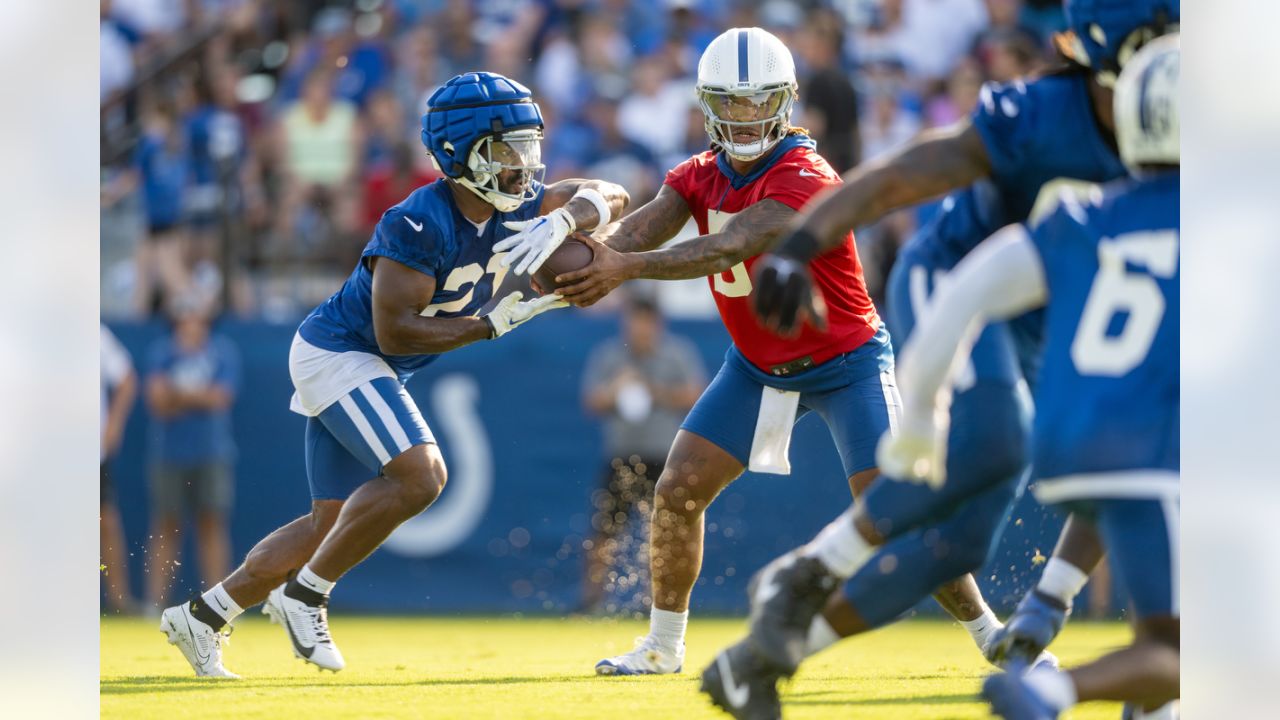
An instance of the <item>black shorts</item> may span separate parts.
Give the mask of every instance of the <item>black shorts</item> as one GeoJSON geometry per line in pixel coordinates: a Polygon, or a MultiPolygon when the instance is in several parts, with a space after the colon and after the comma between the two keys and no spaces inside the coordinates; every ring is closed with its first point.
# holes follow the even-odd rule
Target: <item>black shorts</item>
{"type": "Polygon", "coordinates": [[[627,458],[615,458],[606,465],[601,476],[601,485],[592,495],[593,514],[592,525],[596,531],[611,536],[620,531],[626,524],[633,510],[642,504],[641,511],[646,514],[651,503],[656,483],[663,469],[663,462],[632,455],[627,458]]]}

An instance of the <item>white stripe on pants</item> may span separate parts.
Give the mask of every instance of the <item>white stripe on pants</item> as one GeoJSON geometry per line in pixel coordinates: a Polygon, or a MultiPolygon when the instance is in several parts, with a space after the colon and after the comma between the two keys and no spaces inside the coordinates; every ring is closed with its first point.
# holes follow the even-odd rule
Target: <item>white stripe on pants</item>
{"type": "Polygon", "coordinates": [[[350,419],[364,440],[382,464],[385,465],[390,462],[391,457],[385,448],[372,427],[353,400],[349,394],[339,399],[339,404],[350,419]]]}
{"type": "Polygon", "coordinates": [[[408,437],[391,408],[372,386],[370,382],[359,386],[359,390],[377,414],[380,420],[397,446],[397,455],[409,449],[411,445],[408,437]]]}

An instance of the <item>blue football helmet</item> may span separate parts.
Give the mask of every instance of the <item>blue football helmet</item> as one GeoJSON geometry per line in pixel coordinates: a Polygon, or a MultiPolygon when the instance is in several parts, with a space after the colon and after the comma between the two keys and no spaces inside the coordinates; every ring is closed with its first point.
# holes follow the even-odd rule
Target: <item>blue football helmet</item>
{"type": "Polygon", "coordinates": [[[1179,30],[1180,0],[1067,0],[1065,8],[1069,32],[1061,37],[1060,48],[1071,59],[1094,70],[1103,85],[1112,86],[1121,68],[1140,47],[1156,37],[1179,30]]]}
{"type": "Polygon", "coordinates": [[[545,169],[539,152],[544,119],[528,88],[501,75],[485,72],[472,72],[454,77],[430,96],[427,113],[422,117],[421,139],[436,165],[447,176],[470,190],[502,212],[510,212],[536,197],[545,169]]]}

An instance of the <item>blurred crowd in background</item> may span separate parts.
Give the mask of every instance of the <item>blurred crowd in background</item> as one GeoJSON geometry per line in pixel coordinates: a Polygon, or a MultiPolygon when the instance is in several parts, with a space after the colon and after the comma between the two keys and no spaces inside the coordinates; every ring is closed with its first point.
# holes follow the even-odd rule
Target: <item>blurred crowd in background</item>
{"type": "MultiPolygon", "coordinates": [[[[571,176],[606,178],[628,187],[635,208],[654,196],[668,168],[709,146],[693,90],[697,59],[710,40],[729,26],[761,26],[781,37],[795,55],[801,90],[793,124],[810,129],[820,151],[840,172],[890,150],[925,129],[951,123],[973,108],[984,80],[1007,81],[1041,68],[1052,56],[1049,37],[1064,24],[1059,0],[272,0],[101,0],[102,196],[102,310],[105,318],[143,317],[165,312],[173,302],[201,302],[214,311],[292,323],[331,293],[349,273],[381,212],[438,175],[419,140],[419,119],[433,90],[456,73],[482,69],[509,75],[531,87],[547,121],[544,156],[548,182],[571,176]]],[[[901,243],[929,210],[901,212],[858,234],[873,295],[901,243]]],[[[691,316],[715,313],[701,282],[659,289],[663,314],[691,316]]]]}

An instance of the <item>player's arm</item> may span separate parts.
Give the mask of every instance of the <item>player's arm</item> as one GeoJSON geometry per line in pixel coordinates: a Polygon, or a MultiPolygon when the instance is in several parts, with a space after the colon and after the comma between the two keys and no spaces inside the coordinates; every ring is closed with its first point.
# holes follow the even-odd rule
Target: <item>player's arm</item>
{"type": "Polygon", "coordinates": [[[585,268],[558,276],[559,293],[572,304],[586,306],[592,305],[625,280],[641,278],[668,280],[699,278],[725,271],[744,260],[760,253],[772,243],[796,214],[795,210],[780,201],[766,199],[752,205],[732,218],[721,232],[697,237],[671,247],[640,252],[621,253],[606,245],[597,248],[595,260],[585,268]]]}
{"type": "Polygon", "coordinates": [[[840,245],[849,231],[876,221],[891,211],[925,201],[966,186],[990,174],[991,168],[985,145],[977,129],[966,119],[946,128],[927,131],[901,149],[853,168],[844,175],[844,183],[823,194],[788,228],[791,232],[784,242],[794,242],[795,233],[808,234],[817,242],[817,254],[840,245]]]}
{"type": "Polygon", "coordinates": [[[223,410],[230,407],[234,399],[234,394],[229,386],[221,383],[213,383],[206,387],[188,390],[175,391],[180,405],[184,408],[207,410],[223,410]]]}
{"type": "Polygon", "coordinates": [[[546,215],[559,208],[564,208],[574,220],[576,229],[585,231],[600,228],[621,215],[631,200],[629,194],[621,185],[601,180],[591,179],[565,179],[547,186],[544,192],[539,215],[546,215]],[[601,217],[599,209],[583,191],[595,191],[602,197],[608,210],[607,217],[601,217]]]}
{"type": "Polygon", "coordinates": [[[991,162],[981,135],[969,119],[946,128],[928,131],[901,149],[856,167],[844,175],[844,183],[821,194],[804,212],[795,218],[774,250],[759,261],[755,266],[756,310],[765,326],[784,334],[795,332],[807,317],[821,325],[823,315],[819,296],[814,293],[807,266],[814,257],[840,244],[851,229],[871,223],[891,211],[916,204],[970,184],[991,174],[991,162]]]}
{"type": "Polygon", "coordinates": [[[566,305],[557,295],[549,295],[522,303],[522,292],[511,292],[487,312],[478,316],[441,318],[421,316],[436,290],[436,278],[386,257],[373,257],[372,312],[375,337],[382,352],[388,355],[438,354],[479,341],[498,337],[542,312],[566,305]]]}
{"type": "Polygon", "coordinates": [[[939,406],[938,395],[958,359],[967,357],[984,326],[990,321],[1007,319],[1045,304],[1048,290],[1039,253],[1023,225],[1011,225],[996,233],[961,262],[938,287],[926,311],[920,314],[916,328],[904,347],[896,373],[902,396],[904,411],[897,436],[884,436],[877,457],[880,469],[891,477],[922,479],[936,485],[944,481],[947,412],[939,406]]]}
{"type": "Polygon", "coordinates": [[[540,209],[540,216],[529,220],[504,222],[504,227],[518,232],[494,244],[494,252],[508,252],[502,263],[504,267],[513,266],[513,274],[534,273],[552,252],[572,233],[580,230],[585,231],[605,226],[622,213],[629,201],[629,195],[625,189],[616,184],[600,180],[567,179],[544,188],[540,209]]]}
{"type": "Polygon", "coordinates": [[[183,409],[178,392],[173,386],[165,373],[161,371],[150,374],[147,379],[145,389],[145,398],[150,412],[154,415],[161,418],[169,418],[179,413],[183,409]]]}
{"type": "Polygon", "coordinates": [[[643,252],[657,248],[671,239],[685,226],[691,216],[691,211],[684,197],[669,185],[663,184],[654,199],[637,209],[610,228],[605,244],[620,253],[643,252]]]}

